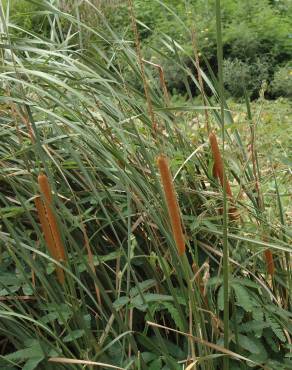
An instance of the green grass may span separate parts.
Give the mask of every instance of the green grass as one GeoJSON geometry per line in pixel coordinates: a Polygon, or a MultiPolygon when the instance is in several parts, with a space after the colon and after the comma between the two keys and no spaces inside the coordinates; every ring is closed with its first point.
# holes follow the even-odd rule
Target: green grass
{"type": "MultiPolygon", "coordinates": [[[[177,103],[174,99],[168,104],[157,80],[157,70],[144,63],[148,97],[130,81],[142,81],[140,60],[132,43],[121,39],[94,6],[99,26],[92,28],[70,14],[65,14],[44,0],[44,8],[50,20],[50,36],[14,34],[8,13],[2,11],[2,32],[0,157],[1,253],[0,278],[0,369],[79,369],[110,366],[125,369],[222,369],[223,357],[231,370],[249,368],[288,369],[291,356],[290,338],[292,334],[291,315],[291,217],[288,200],[290,191],[286,186],[291,180],[288,131],[288,103],[283,101],[274,106],[263,99],[251,105],[250,118],[245,114],[248,106],[231,103],[229,108],[223,97],[223,82],[210,72],[203,80],[214,91],[204,107],[189,102],[177,103]],[[40,172],[46,173],[53,191],[53,207],[66,251],[67,263],[55,261],[49,254],[37,216],[34,199],[39,193],[37,178],[40,172]],[[183,257],[179,257],[172,233],[156,160],[161,152],[168,156],[183,220],[187,249],[183,257]],[[225,171],[232,185],[236,206],[242,218],[236,221],[228,220],[227,197],[212,172],[213,160],[204,126],[204,109],[208,110],[212,129],[216,131],[225,158],[225,171]],[[85,52],[79,49],[82,37],[72,36],[76,30],[94,34],[99,43],[95,50],[85,52]],[[268,150],[269,141],[277,135],[278,113],[287,132],[273,153],[268,150]],[[264,252],[267,248],[273,251],[276,270],[272,280],[267,274],[264,252]],[[61,285],[56,278],[56,265],[65,270],[65,284],[61,285]],[[248,147],[254,132],[255,162],[251,158],[248,147]],[[259,186],[264,205],[260,204],[255,184],[255,172],[259,180],[259,186]],[[148,107],[152,107],[157,127],[155,132],[148,107]],[[93,254],[94,272],[88,251],[88,246],[93,254]],[[100,291],[101,303],[96,292],[96,286],[100,291]],[[29,134],[29,128],[33,131],[34,141],[29,134]],[[272,124],[266,120],[270,113],[272,124]]],[[[169,61],[181,70],[182,78],[188,77],[198,85],[195,74],[174,54],[169,61]]]]}

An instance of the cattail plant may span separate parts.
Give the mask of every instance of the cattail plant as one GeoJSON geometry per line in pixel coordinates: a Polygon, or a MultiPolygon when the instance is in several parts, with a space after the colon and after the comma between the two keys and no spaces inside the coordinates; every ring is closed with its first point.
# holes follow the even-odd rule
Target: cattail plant
{"type": "MultiPolygon", "coordinates": [[[[57,261],[65,261],[66,257],[65,250],[61,238],[59,229],[56,218],[52,210],[52,195],[47,176],[43,174],[38,176],[38,181],[41,192],[43,196],[44,201],[39,196],[35,199],[35,203],[37,211],[41,226],[48,249],[53,258],[57,261]]],[[[63,270],[59,267],[56,268],[57,276],[60,283],[63,284],[64,282],[64,274],[63,270]]]]}
{"type": "Polygon", "coordinates": [[[268,249],[264,252],[266,261],[268,275],[269,273],[272,277],[274,275],[275,269],[273,257],[273,255],[270,249],[268,249]]]}
{"type": "Polygon", "coordinates": [[[169,167],[168,161],[166,155],[160,155],[157,160],[158,167],[160,172],[161,179],[165,196],[166,201],[174,239],[175,240],[179,255],[182,256],[185,252],[185,239],[183,234],[180,214],[179,207],[173,184],[172,177],[169,167]]]}
{"type": "MultiPolygon", "coordinates": [[[[214,160],[214,164],[213,171],[214,176],[218,178],[223,188],[224,180],[223,161],[221,155],[218,144],[217,138],[214,132],[209,133],[209,140],[214,160]]],[[[228,179],[226,177],[226,192],[229,197],[232,198],[232,193],[228,179]]]]}
{"type": "MultiPolygon", "coordinates": [[[[224,173],[223,162],[221,154],[219,148],[217,138],[214,132],[209,133],[209,140],[214,160],[213,175],[218,178],[222,187],[223,187],[224,183],[224,173]]],[[[226,193],[231,201],[233,200],[233,196],[229,181],[227,177],[225,176],[226,189],[226,193]]],[[[238,217],[237,209],[235,207],[231,207],[229,210],[229,214],[232,219],[237,219],[238,217]]]]}

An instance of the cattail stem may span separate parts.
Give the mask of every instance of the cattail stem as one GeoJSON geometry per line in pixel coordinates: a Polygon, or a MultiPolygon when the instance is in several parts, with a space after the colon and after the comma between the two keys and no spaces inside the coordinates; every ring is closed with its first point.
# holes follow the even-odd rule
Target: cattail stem
{"type": "Polygon", "coordinates": [[[200,66],[200,62],[197,44],[197,37],[195,28],[193,25],[191,32],[191,38],[195,56],[195,65],[197,72],[201,95],[202,97],[203,103],[205,107],[204,111],[205,115],[205,125],[208,135],[210,131],[209,116],[208,109],[206,108],[208,104],[208,103],[205,92],[203,78],[202,80],[202,75],[200,66]]]}
{"type": "Polygon", "coordinates": [[[168,107],[170,100],[169,95],[166,84],[165,79],[164,71],[161,65],[160,65],[144,59],[142,59],[143,62],[148,64],[158,69],[159,73],[160,84],[163,91],[165,102],[168,107]]]}
{"type": "Polygon", "coordinates": [[[66,259],[65,250],[62,242],[60,233],[56,218],[52,210],[52,195],[50,187],[47,176],[43,174],[42,174],[38,176],[38,181],[40,189],[43,194],[44,198],[44,203],[46,211],[47,216],[56,248],[58,255],[58,259],[63,261],[66,259]]]}
{"type": "MultiPolygon", "coordinates": [[[[222,157],[220,151],[218,144],[217,138],[214,132],[209,133],[209,140],[214,160],[213,175],[218,178],[222,187],[223,187],[224,183],[224,170],[222,157]]],[[[229,214],[232,219],[234,220],[238,219],[239,215],[236,208],[232,206],[229,210],[229,214]]],[[[232,199],[233,201],[233,196],[229,181],[226,176],[226,193],[231,201],[232,199]]]]}
{"type": "Polygon", "coordinates": [[[171,224],[174,240],[175,240],[179,255],[182,256],[185,252],[185,239],[183,234],[180,214],[179,207],[174,188],[173,184],[172,177],[169,167],[167,157],[163,155],[160,155],[157,160],[164,192],[171,224]]]}
{"type": "MultiPolygon", "coordinates": [[[[224,180],[224,175],[223,162],[219,148],[217,138],[213,131],[211,132],[209,136],[209,140],[214,160],[214,165],[213,172],[216,177],[220,180],[221,186],[223,186],[224,180]]],[[[232,198],[232,193],[230,185],[228,179],[226,179],[226,192],[229,197],[232,198]]]]}
{"type": "MultiPolygon", "coordinates": [[[[55,260],[60,262],[66,260],[66,256],[64,247],[62,242],[60,233],[56,218],[52,210],[52,195],[47,176],[43,174],[38,176],[38,183],[44,199],[44,201],[39,197],[36,198],[35,202],[41,225],[44,235],[46,243],[50,253],[55,260]]],[[[58,279],[61,284],[65,283],[64,282],[64,272],[59,266],[56,269],[58,279]]]]}
{"type": "MultiPolygon", "coordinates": [[[[47,217],[45,207],[39,195],[35,200],[35,204],[37,211],[39,219],[44,236],[47,247],[51,255],[55,260],[59,260],[58,254],[56,248],[56,247],[51,230],[47,217]]],[[[57,267],[56,270],[57,276],[60,283],[63,284],[64,282],[64,274],[63,270],[59,267],[57,267]]]]}
{"type": "Polygon", "coordinates": [[[133,0],[128,0],[130,15],[133,30],[135,42],[137,57],[141,72],[145,96],[147,104],[148,115],[149,115],[152,125],[152,129],[157,132],[157,124],[154,112],[150,94],[149,85],[147,80],[143,62],[141,48],[140,40],[138,32],[137,24],[136,19],[134,12],[133,0]]]}
{"type": "Polygon", "coordinates": [[[272,253],[270,249],[267,249],[264,253],[265,255],[267,267],[267,272],[272,276],[274,275],[275,269],[273,257],[272,253]]]}

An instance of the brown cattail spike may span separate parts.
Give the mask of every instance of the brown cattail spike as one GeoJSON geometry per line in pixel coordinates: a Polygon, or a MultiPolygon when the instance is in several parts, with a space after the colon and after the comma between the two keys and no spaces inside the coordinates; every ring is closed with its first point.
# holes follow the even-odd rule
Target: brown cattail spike
{"type": "Polygon", "coordinates": [[[43,203],[40,197],[38,196],[35,200],[35,205],[37,210],[38,216],[44,236],[49,251],[53,258],[56,258],[56,250],[55,245],[51,231],[47,218],[45,208],[43,203]]]}
{"type": "Polygon", "coordinates": [[[273,257],[271,250],[267,249],[264,253],[265,253],[266,262],[267,266],[267,272],[272,276],[274,275],[275,269],[273,257]]]}
{"type": "MultiPolygon", "coordinates": [[[[209,135],[209,140],[214,160],[213,175],[213,176],[218,178],[222,187],[224,186],[224,173],[223,162],[219,148],[217,138],[213,131],[209,135]]],[[[239,218],[239,214],[236,208],[232,206],[229,210],[229,214],[231,218],[231,219],[236,220],[239,218]]],[[[228,180],[226,176],[226,193],[228,196],[231,201],[233,197],[229,181],[228,180]]]]}
{"type": "Polygon", "coordinates": [[[38,176],[38,181],[40,189],[43,194],[44,198],[44,202],[47,216],[53,237],[58,255],[58,259],[64,261],[66,258],[65,251],[61,238],[59,229],[56,218],[52,210],[52,195],[50,187],[47,176],[43,174],[42,174],[38,176]]]}
{"type": "Polygon", "coordinates": [[[185,253],[185,241],[183,233],[179,208],[174,188],[171,174],[166,156],[160,155],[157,160],[158,166],[160,173],[167,206],[171,224],[173,234],[178,250],[180,256],[185,253]]]}
{"type": "MultiPolygon", "coordinates": [[[[42,227],[47,245],[50,252],[53,258],[57,261],[65,261],[66,257],[65,250],[62,242],[60,233],[56,218],[53,212],[52,207],[53,206],[52,199],[52,195],[47,176],[41,173],[38,177],[38,183],[44,199],[43,203],[41,199],[36,201],[36,205],[42,227]]],[[[64,282],[64,272],[59,266],[56,269],[58,279],[61,284],[65,283],[64,282]]]]}
{"type": "MultiPolygon", "coordinates": [[[[35,200],[35,204],[37,211],[39,219],[44,236],[46,244],[51,255],[54,259],[58,261],[59,257],[57,252],[56,247],[51,230],[47,217],[45,207],[39,195],[35,200]]],[[[62,285],[64,282],[64,271],[59,267],[57,267],[56,270],[58,280],[62,285]]]]}
{"type": "MultiPolygon", "coordinates": [[[[220,181],[222,187],[223,187],[224,181],[224,177],[223,162],[219,148],[217,138],[216,136],[212,131],[209,136],[209,140],[211,147],[214,160],[214,166],[213,173],[220,181]]],[[[232,197],[232,193],[228,179],[226,179],[226,192],[231,199],[232,197]]]]}

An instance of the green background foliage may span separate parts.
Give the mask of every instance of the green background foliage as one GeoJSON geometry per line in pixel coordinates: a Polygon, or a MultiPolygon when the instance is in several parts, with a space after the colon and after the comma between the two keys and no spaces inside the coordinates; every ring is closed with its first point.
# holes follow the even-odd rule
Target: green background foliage
{"type": "Polygon", "coordinates": [[[215,1],[134,1],[142,49],[142,57],[163,65],[170,95],[167,100],[154,67],[144,62],[148,91],[146,95],[126,1],[93,1],[96,9],[80,1],[13,1],[5,1],[1,32],[0,169],[0,368],[12,370],[83,370],[82,364],[63,365],[58,358],[101,362],[127,370],[180,370],[194,360],[199,370],[227,369],[234,370],[264,367],[273,370],[285,370],[290,367],[292,330],[291,211],[291,93],[288,7],[288,1],[222,1],[223,44],[218,36],[215,25],[215,1]],[[38,176],[41,172],[47,174],[52,190],[52,207],[65,249],[67,262],[58,262],[52,258],[37,215],[34,198],[39,195],[38,176]],[[186,241],[186,255],[178,256],[156,159],[162,153],[167,156],[181,213],[186,241]],[[234,220],[224,211],[231,202],[214,173],[214,160],[206,128],[206,115],[210,126],[217,137],[225,169],[233,194],[233,205],[241,217],[234,220]],[[204,100],[198,92],[191,34],[193,24],[196,28],[204,81],[208,94],[204,100]],[[224,49],[224,81],[231,99],[225,100],[222,82],[218,81],[216,47],[224,49]],[[273,278],[268,273],[264,253],[268,247],[273,253],[275,268],[273,278]],[[65,282],[62,286],[56,278],[56,266],[64,268],[65,282]],[[235,352],[223,358],[224,346],[235,352]],[[152,108],[157,130],[149,117],[152,108]],[[238,101],[246,91],[245,102],[238,101]]]}

